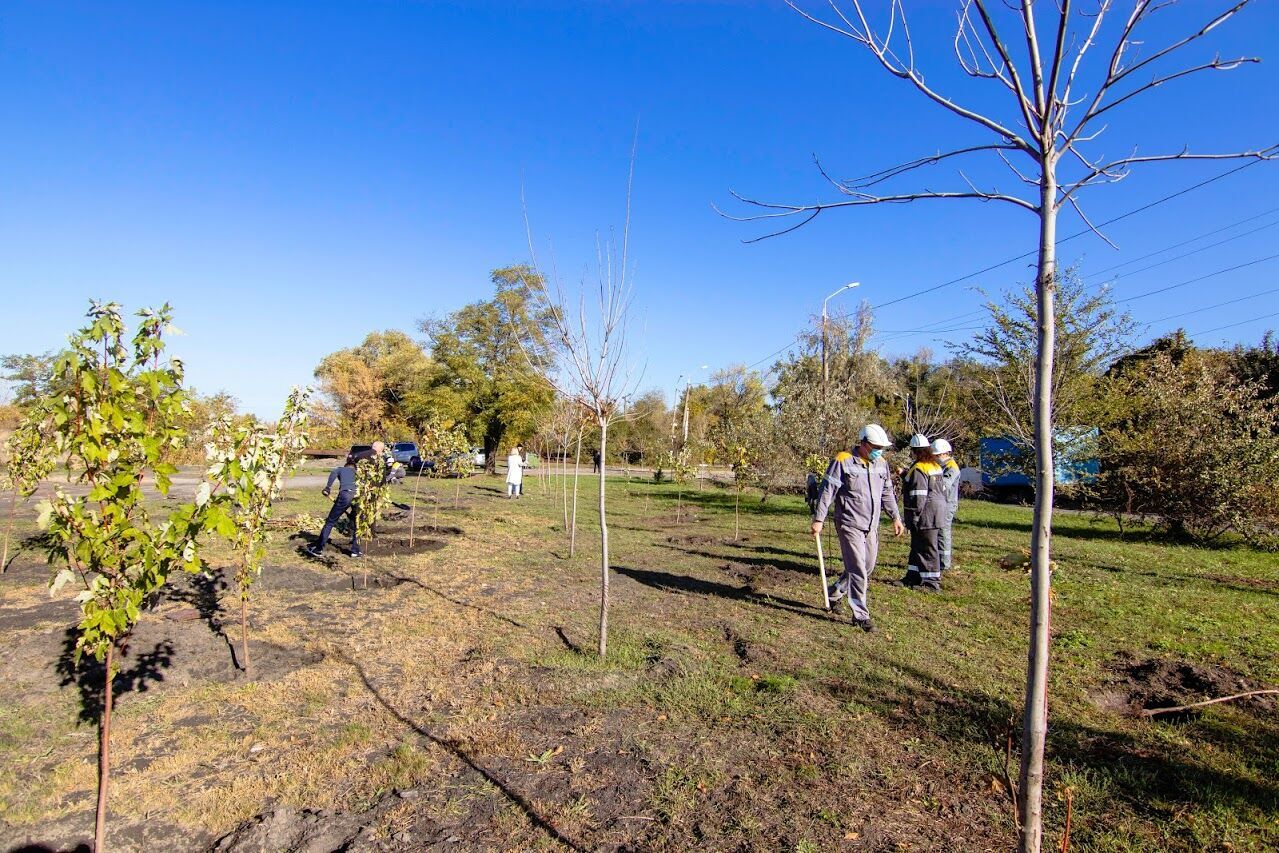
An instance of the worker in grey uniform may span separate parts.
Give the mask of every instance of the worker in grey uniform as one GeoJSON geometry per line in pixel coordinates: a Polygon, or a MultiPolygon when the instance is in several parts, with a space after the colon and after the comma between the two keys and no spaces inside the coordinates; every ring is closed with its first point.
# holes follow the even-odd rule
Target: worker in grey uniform
{"type": "Polygon", "coordinates": [[[941,575],[938,543],[939,531],[945,519],[947,511],[941,467],[933,458],[929,439],[921,434],[916,434],[909,440],[914,462],[903,475],[903,498],[907,528],[910,532],[910,550],[906,575],[899,581],[900,585],[935,592],[941,591],[941,575]]]}
{"type": "Polygon", "coordinates": [[[892,445],[885,431],[879,424],[868,424],[861,430],[858,443],[853,452],[840,452],[827,469],[816,503],[811,529],[814,536],[820,536],[827,515],[833,505],[836,526],[844,570],[835,585],[827,593],[829,603],[845,598],[851,608],[853,623],[867,632],[875,630],[868,607],[868,583],[878,555],[878,530],[882,510],[892,519],[894,535],[903,536],[904,528],[898,508],[890,469],[881,454],[892,445]]]}
{"type": "Polygon", "coordinates": [[[952,547],[953,540],[952,529],[958,506],[961,470],[953,458],[951,444],[945,439],[939,438],[932,441],[931,450],[935,460],[942,468],[942,475],[947,511],[943,524],[939,529],[938,542],[940,569],[942,575],[952,567],[952,547]]]}

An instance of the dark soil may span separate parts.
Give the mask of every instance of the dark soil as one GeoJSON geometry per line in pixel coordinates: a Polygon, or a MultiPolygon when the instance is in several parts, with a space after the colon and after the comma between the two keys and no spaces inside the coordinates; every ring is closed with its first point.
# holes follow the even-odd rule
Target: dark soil
{"type": "MultiPolygon", "coordinates": [[[[1107,710],[1128,715],[1138,715],[1144,710],[1174,707],[1264,688],[1220,665],[1195,663],[1169,658],[1153,658],[1138,660],[1122,654],[1111,667],[1113,677],[1092,697],[1095,704],[1107,710]]],[[[1272,710],[1276,704],[1272,696],[1261,696],[1235,700],[1234,706],[1256,711],[1272,710]]],[[[1186,711],[1159,715],[1157,719],[1164,722],[1186,721],[1198,717],[1199,710],[1186,711]]]]}
{"type": "Polygon", "coordinates": [[[410,547],[408,535],[388,535],[384,534],[374,538],[371,542],[364,546],[364,553],[368,556],[377,557],[381,556],[396,557],[427,553],[442,549],[447,543],[441,540],[431,539],[420,536],[415,537],[414,543],[410,547]]]}

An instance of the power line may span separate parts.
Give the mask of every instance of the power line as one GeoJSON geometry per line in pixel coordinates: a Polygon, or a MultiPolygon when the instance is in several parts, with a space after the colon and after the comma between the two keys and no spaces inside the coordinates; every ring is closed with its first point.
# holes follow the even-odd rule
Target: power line
{"type": "Polygon", "coordinates": [[[1227,273],[1252,266],[1279,258],[1279,254],[1276,254],[1257,259],[1193,278],[1176,284],[1159,288],[1119,300],[1115,300],[1115,304],[1121,304],[1163,293],[1227,273]]]}
{"type": "MultiPolygon", "coordinates": [[[[1120,277],[1131,276],[1189,257],[1236,240],[1279,225],[1279,220],[1184,253],[1122,274],[1120,277]]],[[[1091,273],[1088,278],[1094,278],[1118,268],[1113,267],[1108,269],[1091,273]]],[[[1159,254],[1172,248],[1177,248],[1173,246],[1151,254],[1159,254]]]]}
{"type": "MultiPolygon", "coordinates": [[[[1163,248],[1098,271],[1094,271],[1090,275],[1103,275],[1134,263],[1142,261],[1179,247],[1193,243],[1205,238],[1231,229],[1279,211],[1279,206],[1255,215],[1204,233],[1184,241],[1163,248]]],[[[1274,227],[1279,221],[1231,238],[1222,242],[1227,242],[1265,228],[1274,227]]],[[[1130,275],[1141,270],[1129,272],[1124,275],[1130,275]]],[[[1217,242],[1214,246],[1222,244],[1217,242]]]]}
{"type": "Polygon", "coordinates": [[[1248,324],[1254,322],[1279,317],[1279,312],[1271,314],[1256,317],[1234,323],[1224,325],[1205,330],[1198,331],[1191,334],[1191,337],[1208,334],[1214,332],[1248,324]]]}
{"type": "MultiPolygon", "coordinates": [[[[1210,184],[1257,164],[1261,160],[1253,160],[1208,179],[1187,187],[1098,224],[1094,229],[1099,229],[1123,220],[1210,184]]],[[[892,305],[966,281],[975,277],[1037,254],[1037,250],[1032,250],[968,274],[872,307],[874,309],[879,309],[892,305]]],[[[1093,228],[1087,228],[1056,241],[1058,245],[1093,232],[1093,228]]]]}
{"type": "MultiPolygon", "coordinates": [[[[1097,225],[1098,229],[1110,225],[1151,209],[1251,167],[1262,161],[1253,160],[1162,197],[1097,225]]],[[[1035,255],[1038,250],[1033,250],[991,265],[962,276],[871,307],[871,310],[877,310],[969,280],[983,274],[1035,255]]],[[[1262,217],[1279,209],[1275,209],[1211,231],[1183,243],[1196,240],[1262,217]]],[[[764,363],[786,351],[798,341],[798,334],[793,339],[771,354],[749,365],[748,369],[764,363]]],[[[1093,229],[1085,229],[1058,240],[1060,244],[1092,232],[1093,229]]],[[[1130,262],[1135,262],[1175,247],[1171,246],[1130,262]]]]}
{"type": "Polygon", "coordinates": [[[1279,292],[1279,286],[1268,290],[1207,306],[1194,310],[1167,316],[1150,321],[1146,325],[1152,325],[1170,320],[1179,318],[1194,314],[1198,314],[1221,307],[1253,299],[1270,294],[1279,292]]]}

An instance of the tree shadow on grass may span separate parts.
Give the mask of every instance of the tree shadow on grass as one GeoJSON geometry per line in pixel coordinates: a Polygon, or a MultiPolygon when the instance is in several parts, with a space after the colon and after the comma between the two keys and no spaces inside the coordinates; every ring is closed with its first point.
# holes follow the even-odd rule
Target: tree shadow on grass
{"type": "MultiPolygon", "coordinates": [[[[731,516],[736,502],[736,495],[732,486],[721,489],[707,490],[685,489],[682,495],[683,504],[721,511],[731,516]]],[[[752,515],[762,515],[775,516],[785,515],[803,517],[807,512],[801,503],[798,507],[776,500],[775,494],[772,501],[762,501],[752,493],[743,493],[739,511],[743,516],[752,515]]],[[[679,502],[679,495],[669,492],[657,492],[652,495],[653,503],[675,504],[679,502]]]]}
{"type": "Polygon", "coordinates": [[[617,573],[657,590],[717,597],[756,605],[825,622],[839,621],[829,613],[820,608],[789,599],[753,592],[744,588],[688,576],[613,565],[612,570],[617,573]]]}
{"type": "Polygon", "coordinates": [[[797,560],[747,556],[737,554],[729,556],[706,551],[684,548],[662,543],[655,543],[660,547],[676,551],[683,554],[715,560],[724,560],[762,570],[773,568],[780,570],[815,576],[819,573],[815,550],[809,562],[802,563],[797,560]]]}
{"type": "Polygon", "coordinates": [[[239,669],[238,652],[234,643],[226,632],[218,595],[230,587],[223,572],[215,573],[201,573],[189,576],[189,588],[180,580],[171,584],[167,590],[167,596],[170,600],[191,605],[213,633],[226,643],[234,665],[239,669]]]}
{"type": "MultiPolygon", "coordinates": [[[[78,628],[73,626],[65,631],[62,652],[56,665],[56,671],[61,678],[60,686],[76,685],[79,691],[81,708],[79,718],[81,722],[98,723],[104,708],[103,697],[105,665],[92,657],[82,656],[76,661],[76,646],[79,635],[78,628]]],[[[164,680],[164,672],[172,663],[175,646],[168,640],[158,642],[152,650],[134,655],[127,640],[116,653],[121,665],[114,679],[113,690],[113,708],[123,694],[134,692],[143,693],[149,691],[150,685],[164,680]]]]}
{"type": "MultiPolygon", "coordinates": [[[[1142,531],[1122,534],[1118,530],[1080,522],[1084,520],[1076,516],[1066,516],[1064,520],[1060,518],[1055,518],[1053,528],[1053,538],[1088,541],[1109,541],[1128,544],[1147,542],[1169,544],[1172,540],[1165,540],[1142,531]]],[[[955,524],[955,532],[960,535],[963,528],[1012,531],[1025,536],[1029,540],[1031,529],[1029,517],[1025,522],[1008,521],[997,519],[971,519],[957,518],[955,524]]],[[[1230,547],[1224,545],[1218,547],[1230,547]]]]}
{"type": "Polygon", "coordinates": [[[533,630],[530,626],[490,609],[453,597],[438,589],[415,578],[389,572],[385,575],[398,582],[410,584],[435,595],[454,605],[476,611],[520,629],[529,631],[533,630]]]}
{"type": "Polygon", "coordinates": [[[444,749],[499,790],[506,798],[523,812],[530,822],[560,844],[574,851],[585,851],[583,847],[562,833],[536,810],[533,803],[512,788],[493,771],[484,766],[479,760],[470,754],[458,743],[435,734],[428,729],[414,722],[388,701],[371,681],[361,664],[347,654],[339,652],[336,657],[356,670],[362,683],[371,696],[402,725],[426,740],[444,749]]]}
{"type": "MultiPolygon", "coordinates": [[[[1172,819],[1188,805],[1205,810],[1253,808],[1266,815],[1279,811],[1279,784],[1267,777],[1264,770],[1279,760],[1279,727],[1262,713],[1238,712],[1247,718],[1247,725],[1232,725],[1216,714],[1180,723],[1143,721],[1136,726],[1178,726],[1180,734],[1206,747],[1201,754],[1229,753],[1246,759],[1264,781],[1195,761],[1193,753],[1172,742],[1140,738],[1134,733],[1091,726],[1057,715],[1050,719],[1048,753],[1050,764],[1047,786],[1063,768],[1079,772],[1089,779],[1100,780],[1099,788],[1145,822],[1171,827],[1172,819]]],[[[836,699],[857,701],[902,730],[918,729],[923,737],[935,737],[951,743],[987,746],[995,758],[1003,756],[1011,726],[1014,753],[1018,744],[1020,708],[1005,698],[974,689],[964,689],[919,668],[868,650],[865,658],[885,675],[863,669],[846,678],[826,679],[824,687],[836,699]]],[[[1017,755],[1012,755],[1012,774],[1015,778],[1017,755]]],[[[1097,815],[1098,820],[1111,821],[1111,815],[1097,815]]],[[[1077,839],[1086,844],[1086,834],[1077,839]]]]}

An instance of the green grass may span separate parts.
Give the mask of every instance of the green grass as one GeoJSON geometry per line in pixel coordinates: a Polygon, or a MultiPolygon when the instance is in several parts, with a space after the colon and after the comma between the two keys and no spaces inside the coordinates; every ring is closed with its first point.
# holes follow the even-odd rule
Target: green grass
{"type": "MultiPolygon", "coordinates": [[[[889,586],[906,564],[907,542],[885,530],[870,602],[879,631],[868,636],[824,612],[806,511],[798,497],[742,498],[741,539],[735,542],[732,490],[686,487],[618,477],[609,481],[612,597],[608,658],[596,657],[599,575],[595,478],[582,477],[576,557],[568,559],[558,486],[529,476],[522,501],[503,500],[501,478],[475,477],[462,483],[463,508],[451,508],[454,483],[422,483],[418,523],[433,523],[433,495],[443,495],[439,523],[464,529],[444,550],[373,567],[412,579],[382,599],[348,593],[255,591],[253,609],[262,630],[344,650],[367,678],[334,655],[312,673],[271,685],[188,686],[125,707],[121,719],[139,743],[169,733],[146,730],[144,716],[178,720],[184,707],[228,700],[245,708],[278,765],[306,778],[284,785],[292,801],[362,809],[391,788],[422,785],[442,821],[493,800],[477,819],[511,847],[555,849],[553,838],[522,818],[501,786],[448,776],[458,759],[440,744],[455,744],[585,848],[622,843],[641,849],[1008,849],[1014,833],[1002,777],[1006,745],[1020,713],[1028,623],[1029,578],[999,562],[1029,542],[1030,510],[967,500],[955,524],[955,570],[937,597],[889,586]],[[349,637],[288,614],[299,602],[337,607],[349,624],[349,637]],[[624,822],[601,821],[601,791],[615,783],[628,791],[624,822]],[[312,751],[312,717],[323,749],[312,751]]],[[[1273,706],[1217,705],[1190,719],[1148,722],[1099,702],[1121,660],[1171,659],[1235,674],[1263,686],[1279,685],[1279,559],[1241,546],[1198,548],[1158,541],[1142,530],[1124,537],[1110,520],[1064,511],[1055,516],[1053,634],[1046,803],[1049,843],[1059,837],[1071,791],[1073,850],[1270,850],[1279,846],[1279,729],[1273,706]]],[[[91,732],[74,724],[75,704],[66,692],[0,700],[0,764],[48,768],[48,783],[35,792],[0,784],[0,807],[25,824],[59,813],[58,797],[84,786],[91,732]]],[[[262,808],[263,785],[236,782],[237,764],[201,780],[202,798],[184,811],[220,833],[224,814],[249,815],[262,808]]],[[[323,516],[329,503],[316,490],[290,492],[275,514],[323,516]]],[[[307,566],[285,533],[274,536],[265,573],[307,566]]],[[[211,727],[186,732],[171,767],[198,766],[203,736],[219,751],[211,727]]],[[[44,593],[16,586],[3,606],[29,606],[44,593]]],[[[838,549],[831,544],[828,571],[838,572],[838,549]]],[[[352,569],[336,552],[333,572],[352,569]]],[[[395,498],[408,502],[412,481],[395,498]]]]}

